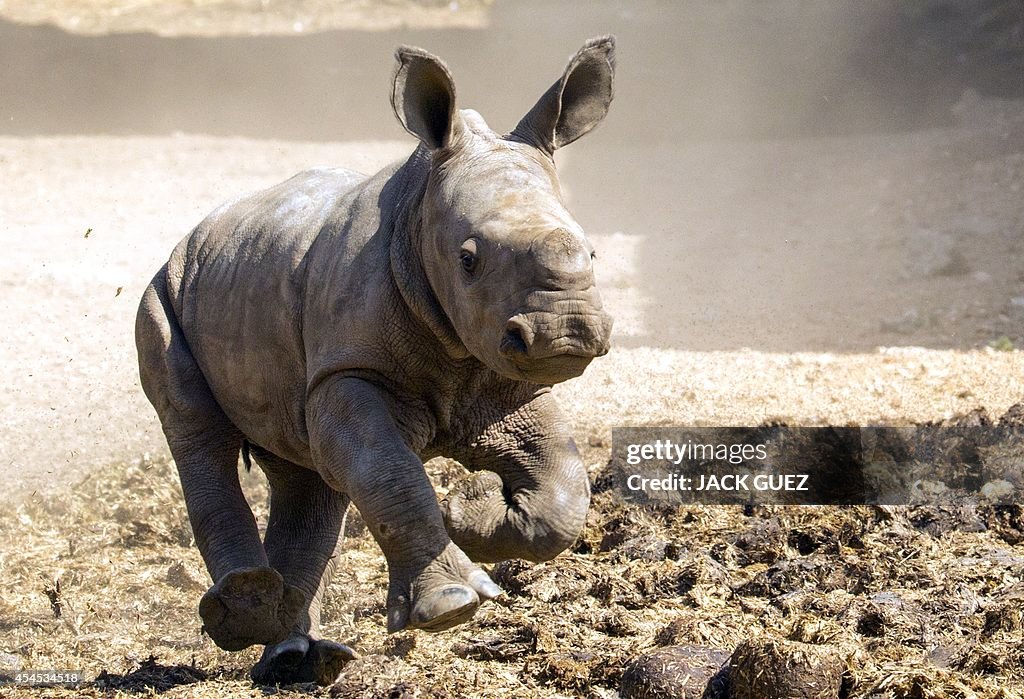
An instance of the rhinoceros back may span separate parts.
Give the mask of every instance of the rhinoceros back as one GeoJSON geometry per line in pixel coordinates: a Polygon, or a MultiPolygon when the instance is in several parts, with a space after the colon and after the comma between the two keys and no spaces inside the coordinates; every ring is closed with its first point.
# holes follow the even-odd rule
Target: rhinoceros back
{"type": "Polygon", "coordinates": [[[302,339],[302,305],[307,254],[318,234],[344,209],[364,175],[346,169],[318,169],[303,172],[274,187],[230,201],[212,212],[175,248],[168,263],[168,284],[170,297],[187,342],[214,396],[234,424],[252,441],[298,463],[306,460],[305,393],[305,360],[302,339]]]}

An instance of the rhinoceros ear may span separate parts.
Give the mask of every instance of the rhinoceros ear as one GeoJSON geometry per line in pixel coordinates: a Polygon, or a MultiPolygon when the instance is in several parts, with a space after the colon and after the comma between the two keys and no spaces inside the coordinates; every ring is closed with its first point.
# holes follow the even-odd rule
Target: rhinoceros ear
{"type": "Polygon", "coordinates": [[[394,112],[404,128],[432,149],[442,148],[448,145],[453,134],[457,117],[454,82],[447,68],[441,60],[422,49],[403,46],[396,50],[396,57],[399,63],[394,77],[391,101],[394,112]]]}
{"type": "Polygon", "coordinates": [[[510,134],[511,138],[529,143],[551,154],[554,150],[570,143],[593,129],[605,117],[613,97],[614,58],[615,42],[613,35],[590,39],[571,60],[562,77],[552,85],[510,134]]]}

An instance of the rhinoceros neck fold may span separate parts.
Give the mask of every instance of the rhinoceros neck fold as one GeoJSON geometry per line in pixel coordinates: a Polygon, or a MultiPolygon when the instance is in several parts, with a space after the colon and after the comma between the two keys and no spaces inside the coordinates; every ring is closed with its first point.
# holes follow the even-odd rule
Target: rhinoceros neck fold
{"type": "Polygon", "coordinates": [[[392,276],[403,300],[414,316],[426,326],[439,341],[447,355],[455,359],[465,359],[471,355],[460,339],[431,287],[422,263],[420,239],[423,233],[421,210],[421,203],[426,188],[430,157],[421,147],[394,176],[392,181],[402,187],[401,199],[402,204],[396,217],[390,244],[390,261],[392,276]]]}

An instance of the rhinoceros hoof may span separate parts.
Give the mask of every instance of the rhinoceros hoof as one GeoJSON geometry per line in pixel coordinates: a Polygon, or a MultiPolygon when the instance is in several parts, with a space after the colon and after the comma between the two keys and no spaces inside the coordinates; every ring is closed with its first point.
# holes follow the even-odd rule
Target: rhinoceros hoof
{"type": "MultiPolygon", "coordinates": [[[[407,623],[395,623],[403,614],[392,614],[396,609],[389,609],[389,631],[396,631],[407,626],[430,632],[439,632],[468,621],[482,602],[501,595],[502,591],[485,572],[474,566],[453,544],[447,554],[453,558],[458,571],[458,577],[437,573],[424,575],[413,587],[415,591],[411,607],[408,612],[407,623]]],[[[399,600],[399,608],[405,600],[402,596],[399,600]]]]}
{"type": "Polygon", "coordinates": [[[200,601],[199,611],[204,623],[204,629],[215,643],[224,650],[235,651],[257,644],[274,644],[286,639],[305,602],[304,594],[298,589],[286,584],[280,574],[272,568],[248,568],[231,571],[206,592],[200,601]]]}
{"type": "Polygon", "coordinates": [[[468,621],[482,602],[477,593],[471,588],[465,585],[451,584],[433,592],[416,601],[410,615],[409,626],[431,632],[442,631],[468,621]]]}
{"type": "Polygon", "coordinates": [[[355,651],[346,645],[326,640],[312,640],[305,636],[292,636],[284,641],[266,648],[259,662],[251,669],[250,676],[255,683],[265,685],[281,685],[314,682],[322,686],[330,685],[335,681],[346,663],[359,657],[355,651]]]}

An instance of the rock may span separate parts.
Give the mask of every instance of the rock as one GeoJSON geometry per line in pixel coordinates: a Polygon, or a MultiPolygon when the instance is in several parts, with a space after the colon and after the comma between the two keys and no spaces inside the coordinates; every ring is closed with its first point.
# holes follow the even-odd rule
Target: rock
{"type": "Polygon", "coordinates": [[[622,699],[725,699],[729,698],[727,674],[728,653],[722,650],[695,646],[667,646],[642,655],[627,663],[620,686],[619,694],[622,699]]]}
{"type": "Polygon", "coordinates": [[[1002,479],[996,479],[986,483],[981,489],[981,495],[985,498],[991,500],[999,500],[1013,495],[1015,490],[1013,483],[1002,479]]]}
{"type": "Polygon", "coordinates": [[[729,666],[730,698],[735,699],[835,699],[839,696],[845,664],[836,648],[763,637],[744,641],[733,652],[729,666]]]}
{"type": "Polygon", "coordinates": [[[0,653],[0,677],[7,677],[12,676],[17,672],[22,669],[22,660],[16,655],[5,653],[0,653]]]}

